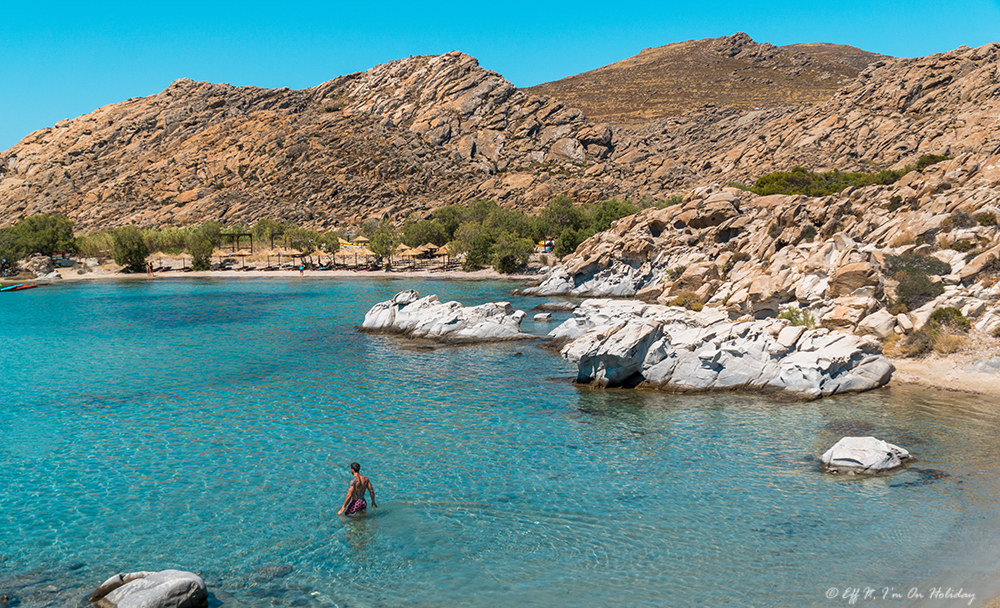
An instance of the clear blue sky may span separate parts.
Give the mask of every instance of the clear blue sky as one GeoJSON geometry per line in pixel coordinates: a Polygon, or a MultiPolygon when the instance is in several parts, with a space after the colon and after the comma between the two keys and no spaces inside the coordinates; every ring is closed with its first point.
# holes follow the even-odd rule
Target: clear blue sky
{"type": "Polygon", "coordinates": [[[630,0],[595,2],[394,2],[314,2],[310,0],[255,2],[29,2],[5,2],[0,13],[0,151],[9,148],[30,132],[85,113],[103,105],[158,92],[180,77],[243,85],[304,88],[399,57],[460,50],[476,56],[484,67],[498,71],[519,87],[529,86],[582,72],[634,55],[643,48],[745,31],[758,41],[781,45],[804,42],[836,42],[890,55],[912,57],[1000,40],[1000,0],[914,0],[886,2],[813,2],[782,0],[774,2],[649,2],[630,0]]]}

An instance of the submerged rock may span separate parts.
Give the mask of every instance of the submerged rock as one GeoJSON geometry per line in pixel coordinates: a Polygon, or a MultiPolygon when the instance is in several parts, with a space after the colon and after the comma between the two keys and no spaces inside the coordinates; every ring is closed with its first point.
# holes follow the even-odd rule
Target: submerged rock
{"type": "Polygon", "coordinates": [[[398,333],[410,338],[431,340],[444,343],[470,343],[526,339],[536,337],[520,331],[520,324],[527,314],[522,311],[515,311],[508,302],[489,303],[473,307],[464,307],[457,301],[441,303],[435,294],[421,298],[414,289],[397,293],[392,300],[378,303],[369,310],[362,324],[362,331],[381,333],[398,333]]]}
{"type": "Polygon", "coordinates": [[[909,459],[910,455],[908,451],[900,447],[871,436],[865,437],[843,437],[820,458],[825,469],[834,472],[850,472],[858,474],[874,474],[889,471],[903,466],[903,460],[909,459]]]}
{"type": "Polygon", "coordinates": [[[148,572],[144,571],[115,575],[106,581],[91,594],[89,601],[99,608],[197,608],[206,604],[208,598],[206,586],[202,578],[191,572],[172,570],[164,570],[157,572],[148,572]]]}
{"type": "Polygon", "coordinates": [[[561,355],[578,366],[577,381],[604,387],[621,386],[642,386],[678,392],[702,392],[720,390],[753,390],[780,393],[803,398],[817,398],[834,394],[865,391],[883,386],[890,380],[894,367],[882,354],[879,342],[869,336],[859,337],[834,331],[793,326],[782,320],[730,322],[727,315],[709,308],[697,313],[682,308],[654,305],[634,301],[586,300],[573,317],[548,334],[558,343],[565,343],[561,355]]]}

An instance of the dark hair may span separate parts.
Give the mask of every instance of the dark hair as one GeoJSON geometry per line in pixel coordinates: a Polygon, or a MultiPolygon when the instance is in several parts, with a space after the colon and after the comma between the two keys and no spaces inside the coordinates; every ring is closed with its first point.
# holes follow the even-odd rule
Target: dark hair
{"type": "Polygon", "coordinates": [[[352,462],[350,466],[351,470],[357,474],[360,470],[361,465],[360,464],[356,462],[352,462]]]}

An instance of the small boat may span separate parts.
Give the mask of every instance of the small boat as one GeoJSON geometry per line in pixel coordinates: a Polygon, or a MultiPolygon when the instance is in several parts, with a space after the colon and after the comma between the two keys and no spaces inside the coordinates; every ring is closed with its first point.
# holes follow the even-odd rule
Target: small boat
{"type": "Polygon", "coordinates": [[[13,291],[19,291],[38,287],[38,284],[20,284],[4,287],[0,287],[0,292],[13,291]]]}

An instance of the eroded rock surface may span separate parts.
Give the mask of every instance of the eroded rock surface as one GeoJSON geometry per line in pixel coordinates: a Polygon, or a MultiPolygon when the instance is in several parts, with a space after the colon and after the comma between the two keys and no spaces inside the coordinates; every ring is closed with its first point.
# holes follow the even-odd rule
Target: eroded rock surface
{"type": "Polygon", "coordinates": [[[208,594],[205,584],[201,577],[191,572],[172,570],[165,570],[156,572],[143,571],[116,575],[106,581],[91,594],[89,601],[99,608],[197,608],[207,605],[208,594]]]}
{"type": "Polygon", "coordinates": [[[904,461],[910,458],[909,452],[903,448],[876,438],[870,436],[866,437],[844,437],[822,455],[821,461],[825,469],[834,472],[848,472],[858,474],[875,474],[889,471],[902,467],[904,461]]]}
{"type": "Polygon", "coordinates": [[[754,390],[807,398],[870,390],[888,384],[894,368],[881,353],[881,346],[876,340],[825,329],[807,329],[780,321],[750,321],[734,323],[721,311],[709,309],[696,313],[683,309],[633,301],[587,300],[577,310],[574,316],[548,334],[555,340],[565,343],[560,354],[578,366],[578,381],[603,386],[643,386],[678,392],[701,392],[723,390],[754,390]]]}
{"type": "Polygon", "coordinates": [[[508,302],[489,303],[472,307],[464,307],[457,301],[440,302],[435,294],[421,298],[414,289],[397,293],[392,300],[378,303],[369,310],[362,324],[362,330],[375,333],[393,333],[416,339],[424,339],[441,343],[458,344],[528,339],[536,337],[520,331],[520,324],[527,314],[522,311],[515,311],[508,302]]]}

